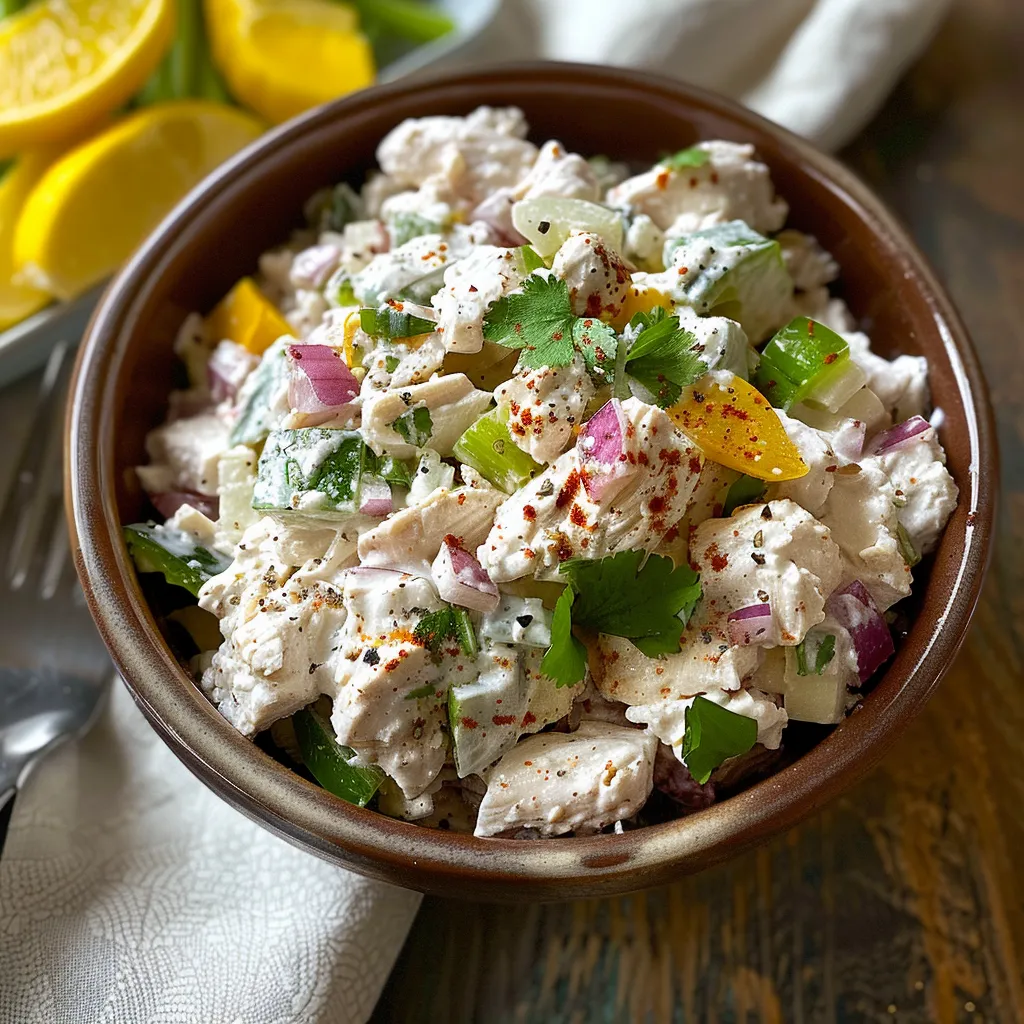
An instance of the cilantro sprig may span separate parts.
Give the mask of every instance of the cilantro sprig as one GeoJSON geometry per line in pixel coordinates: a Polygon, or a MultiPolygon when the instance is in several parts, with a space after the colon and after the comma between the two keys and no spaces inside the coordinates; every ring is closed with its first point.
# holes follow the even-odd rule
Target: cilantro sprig
{"type": "Polygon", "coordinates": [[[585,677],[587,664],[586,647],[571,632],[571,610],[576,596],[571,586],[567,586],[557,600],[553,614],[551,628],[552,642],[541,662],[541,673],[555,681],[557,687],[573,685],[585,677]]]}
{"type": "Polygon", "coordinates": [[[623,369],[627,377],[641,386],[661,408],[666,408],[678,401],[683,389],[696,381],[707,372],[707,363],[701,357],[701,349],[695,336],[680,325],[679,316],[668,314],[666,308],[658,306],[649,312],[636,313],[627,327],[634,339],[625,357],[623,369]]]}
{"type": "Polygon", "coordinates": [[[757,722],[753,719],[733,712],[702,696],[697,696],[690,707],[686,709],[684,720],[685,731],[682,749],[682,759],[695,781],[702,785],[707,782],[713,771],[729,758],[745,753],[753,747],[757,739],[757,722]]]}
{"type": "Polygon", "coordinates": [[[433,431],[433,423],[429,408],[422,406],[407,411],[395,419],[390,425],[406,442],[418,448],[424,448],[431,438],[433,431]]]}
{"type": "Polygon", "coordinates": [[[573,312],[566,282],[557,278],[532,274],[524,280],[522,291],[505,296],[489,308],[484,320],[484,339],[520,351],[520,364],[531,369],[567,366],[572,362],[575,352],[580,351],[589,373],[610,379],[618,341],[613,329],[598,319],[577,317],[573,312]]]}
{"type": "Polygon", "coordinates": [[[413,637],[433,654],[439,654],[443,645],[448,639],[457,642],[463,653],[469,658],[476,658],[479,649],[473,624],[466,609],[448,605],[443,608],[425,615],[419,621],[413,631],[413,637]]]}
{"type": "Polygon", "coordinates": [[[671,558],[650,555],[644,562],[645,552],[630,549],[599,560],[572,559],[562,564],[559,571],[567,577],[569,585],[556,606],[552,627],[552,642],[542,664],[542,670],[560,686],[571,685],[585,677],[586,662],[583,646],[571,633],[571,625],[628,639],[648,657],[676,653],[685,624],[701,596],[700,576],[686,566],[675,566],[671,558]]]}

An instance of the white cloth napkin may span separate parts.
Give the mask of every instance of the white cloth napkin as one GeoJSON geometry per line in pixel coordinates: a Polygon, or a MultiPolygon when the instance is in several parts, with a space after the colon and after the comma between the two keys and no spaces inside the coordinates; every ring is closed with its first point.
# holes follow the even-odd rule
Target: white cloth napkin
{"type": "MultiPolygon", "coordinates": [[[[0,1023],[35,1024],[356,1024],[368,1018],[418,906],[419,896],[346,873],[294,849],[223,804],[187,772],[148,727],[121,685],[116,684],[108,710],[93,734],[45,761],[19,796],[0,870],[0,1023]]],[[[516,0],[506,0],[490,30],[446,59],[449,65],[541,57],[643,67],[666,72],[727,93],[829,149],[846,142],[867,120],[939,23],[949,0],[516,0]]],[[[16,404],[4,399],[0,427],[14,424],[16,404]]]]}

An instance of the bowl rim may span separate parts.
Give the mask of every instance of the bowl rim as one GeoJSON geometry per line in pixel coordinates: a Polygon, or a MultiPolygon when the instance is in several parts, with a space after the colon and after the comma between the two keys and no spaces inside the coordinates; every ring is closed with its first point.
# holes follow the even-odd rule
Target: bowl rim
{"type": "Polygon", "coordinates": [[[76,565],[92,615],[132,696],[160,736],[188,768],[237,809],[293,843],[357,872],[425,891],[506,899],[572,897],[636,890],[720,862],[794,825],[871,770],[930,697],[963,641],[980,593],[991,550],[998,480],[992,412],[979,362],[963,323],[920,252],[893,215],[851,171],[804,140],[723,97],[667,77],[631,70],[540,61],[437,74],[375,87],[311,111],[267,133],[210,175],[171,212],[111,283],[95,311],[77,359],[66,420],[66,507],[76,565]],[[429,829],[346,804],[270,758],[224,721],[170,653],[140,592],[122,540],[113,481],[113,381],[134,322],[138,295],[155,276],[182,223],[196,217],[219,195],[258,173],[260,165],[303,135],[337,119],[355,118],[414,91],[437,100],[471,83],[556,79],[571,75],[651,102],[652,93],[675,105],[708,107],[738,126],[773,134],[809,173],[853,208],[869,229],[901,254],[907,274],[926,302],[956,379],[968,427],[971,468],[959,499],[970,504],[956,578],[920,652],[887,700],[877,688],[861,708],[790,766],[698,814],[619,835],[549,839],[541,843],[477,837],[429,829]]]}

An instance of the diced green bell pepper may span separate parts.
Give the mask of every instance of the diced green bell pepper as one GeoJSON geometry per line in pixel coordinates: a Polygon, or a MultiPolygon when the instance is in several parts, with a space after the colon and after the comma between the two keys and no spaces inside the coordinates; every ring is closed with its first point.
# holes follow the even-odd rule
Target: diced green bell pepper
{"type": "Polygon", "coordinates": [[[166,526],[149,523],[139,523],[123,527],[123,533],[130,554],[139,573],[161,573],[168,583],[185,589],[195,596],[206,581],[225,570],[231,563],[230,557],[197,545],[189,534],[166,526]]]}
{"type": "Polygon", "coordinates": [[[828,387],[831,382],[844,372],[849,362],[849,347],[844,338],[824,325],[807,317],[797,317],[776,333],[763,350],[755,379],[756,385],[775,407],[787,410],[797,403],[813,398],[816,393],[828,387]]]}
{"type": "Polygon", "coordinates": [[[292,718],[299,747],[306,767],[323,788],[347,802],[363,807],[371,800],[386,777],[385,773],[377,766],[363,767],[349,764],[355,752],[339,743],[330,725],[313,707],[307,707],[294,714],[292,718]]]}
{"type": "Polygon", "coordinates": [[[303,428],[295,430],[276,429],[269,434],[260,457],[252,507],[261,511],[296,512],[319,518],[334,518],[355,513],[359,504],[360,481],[366,468],[366,447],[359,432],[318,428],[303,428]]]}

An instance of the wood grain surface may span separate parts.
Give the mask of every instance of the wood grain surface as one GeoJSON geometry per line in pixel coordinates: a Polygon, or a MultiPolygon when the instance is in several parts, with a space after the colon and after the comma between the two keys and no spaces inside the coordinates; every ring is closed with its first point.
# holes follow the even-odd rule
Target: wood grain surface
{"type": "Polygon", "coordinates": [[[1024,1022],[1024,400],[1024,0],[959,0],[937,38],[867,131],[842,155],[901,215],[952,293],[979,350],[997,410],[1003,480],[997,548],[985,593],[969,641],[936,696],[880,768],[842,800],[773,844],[707,873],[635,896],[592,902],[501,907],[427,899],[376,1011],[374,1022],[590,1023],[595,1022],[876,1022],[1024,1022]]]}

